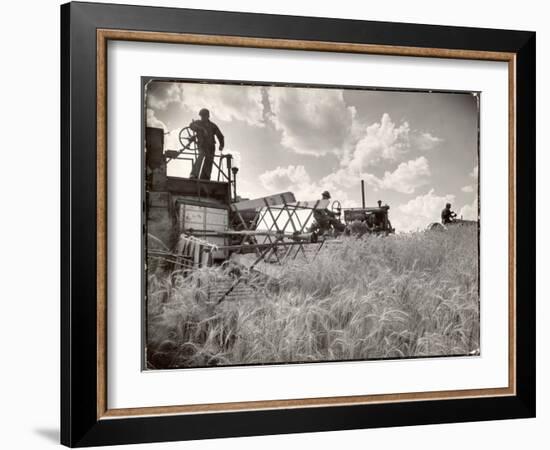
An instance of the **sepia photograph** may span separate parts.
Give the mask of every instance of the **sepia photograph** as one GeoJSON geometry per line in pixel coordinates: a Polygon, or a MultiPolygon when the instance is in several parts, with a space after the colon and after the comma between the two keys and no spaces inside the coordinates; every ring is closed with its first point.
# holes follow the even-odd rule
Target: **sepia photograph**
{"type": "Polygon", "coordinates": [[[339,86],[142,77],[143,300],[143,370],[155,370],[273,364],[310,363],[445,357],[475,357],[480,355],[479,186],[480,92],[403,89],[396,87],[339,86]]]}
{"type": "MultiPolygon", "coordinates": [[[[58,432],[62,445],[76,447],[236,438],[275,442],[275,435],[301,437],[340,431],[326,447],[349,443],[345,431],[375,436],[385,446],[389,437],[373,429],[466,423],[518,419],[534,418],[537,412],[536,297],[536,34],[527,22],[494,23],[493,14],[434,15],[420,23],[402,20],[393,5],[379,22],[370,7],[312,13],[310,8],[259,11],[256,4],[230,10],[74,2],[62,5],[55,47],[61,58],[59,90],[61,158],[35,151],[58,168],[40,165],[30,179],[60,174],[60,216],[51,222],[56,250],[41,252],[49,260],[58,253],[60,277],[50,271],[36,273],[55,282],[61,308],[43,308],[59,316],[44,323],[60,322],[60,366],[46,373],[57,378],[60,410],[58,432]]],[[[484,425],[459,446],[494,439],[484,425]]],[[[38,205],[47,217],[55,207],[44,194],[38,205]]],[[[409,432],[396,445],[412,446],[409,432]]],[[[519,444],[507,434],[501,441],[519,444]]],[[[449,440],[446,428],[438,441],[449,440]]]]}

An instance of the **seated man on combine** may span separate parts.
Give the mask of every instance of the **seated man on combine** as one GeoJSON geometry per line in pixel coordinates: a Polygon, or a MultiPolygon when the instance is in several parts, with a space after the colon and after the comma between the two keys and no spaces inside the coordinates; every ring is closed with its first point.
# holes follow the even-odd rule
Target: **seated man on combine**
{"type": "MultiPolygon", "coordinates": [[[[316,223],[310,228],[315,229],[311,231],[319,230],[320,234],[323,234],[333,229],[338,232],[342,232],[345,231],[345,225],[337,218],[337,214],[327,208],[322,209],[318,209],[314,210],[313,215],[316,223]]],[[[324,191],[322,194],[322,200],[329,200],[331,197],[329,191],[324,191]]]]}
{"type": "Polygon", "coordinates": [[[453,219],[457,217],[457,214],[451,210],[451,204],[447,203],[444,209],[442,210],[441,215],[441,221],[444,225],[452,223],[454,221],[453,219]]]}

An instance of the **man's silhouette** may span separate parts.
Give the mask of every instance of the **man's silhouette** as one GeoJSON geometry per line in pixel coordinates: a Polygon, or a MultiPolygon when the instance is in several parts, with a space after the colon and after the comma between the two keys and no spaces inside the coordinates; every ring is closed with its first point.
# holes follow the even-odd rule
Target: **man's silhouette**
{"type": "Polygon", "coordinates": [[[210,114],[208,110],[203,108],[199,111],[200,120],[192,122],[189,126],[197,135],[198,156],[191,170],[190,179],[200,178],[202,180],[210,180],[215,152],[215,136],[219,143],[219,150],[222,151],[224,147],[224,137],[217,125],[209,120],[210,114]]]}

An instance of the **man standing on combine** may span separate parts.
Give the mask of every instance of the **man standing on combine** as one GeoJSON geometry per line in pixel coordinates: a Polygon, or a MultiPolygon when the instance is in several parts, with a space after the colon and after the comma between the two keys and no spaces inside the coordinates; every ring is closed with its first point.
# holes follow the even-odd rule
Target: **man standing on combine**
{"type": "Polygon", "coordinates": [[[210,114],[208,109],[203,108],[199,112],[200,120],[193,120],[188,127],[195,132],[197,136],[198,156],[192,167],[190,178],[193,179],[210,180],[215,152],[215,136],[219,143],[219,150],[222,151],[224,147],[224,137],[217,125],[209,120],[210,114]]]}

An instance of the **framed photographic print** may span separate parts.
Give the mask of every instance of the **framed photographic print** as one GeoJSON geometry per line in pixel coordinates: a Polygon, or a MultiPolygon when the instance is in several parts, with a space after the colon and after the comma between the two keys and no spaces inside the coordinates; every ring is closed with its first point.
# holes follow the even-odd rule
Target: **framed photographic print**
{"type": "Polygon", "coordinates": [[[71,2],[61,7],[62,37],[62,318],[62,443],[69,447],[530,417],[535,415],[535,178],[535,33],[527,32],[71,2]]]}

